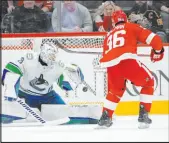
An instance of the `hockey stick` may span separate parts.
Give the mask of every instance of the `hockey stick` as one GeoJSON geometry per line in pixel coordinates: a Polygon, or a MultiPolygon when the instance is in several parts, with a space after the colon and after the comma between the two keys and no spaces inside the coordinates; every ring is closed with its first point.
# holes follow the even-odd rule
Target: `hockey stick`
{"type": "MultiPolygon", "coordinates": [[[[69,50],[69,49],[64,47],[61,43],[58,42],[58,40],[55,40],[55,43],[58,47],[59,48],[65,51],[65,52],[79,54],[87,54],[96,55],[100,55],[103,53],[101,52],[93,52],[79,51],[75,51],[69,50]]],[[[137,54],[138,56],[143,57],[150,57],[150,55],[148,54],[137,54]]]]}
{"type": "Polygon", "coordinates": [[[70,121],[70,119],[68,117],[64,118],[51,121],[47,121],[37,113],[27,104],[18,97],[19,98],[15,98],[9,97],[14,101],[15,101],[21,105],[25,111],[31,115],[38,123],[33,124],[36,125],[57,125],[65,123],[70,121]]]}
{"type": "Polygon", "coordinates": [[[19,98],[19,97],[14,100],[21,105],[25,111],[29,113],[33,118],[34,116],[34,120],[35,119],[39,122],[43,124],[47,123],[46,122],[46,120],[45,120],[38,114],[32,109],[28,106],[30,105],[28,105],[24,102],[19,98]]]}

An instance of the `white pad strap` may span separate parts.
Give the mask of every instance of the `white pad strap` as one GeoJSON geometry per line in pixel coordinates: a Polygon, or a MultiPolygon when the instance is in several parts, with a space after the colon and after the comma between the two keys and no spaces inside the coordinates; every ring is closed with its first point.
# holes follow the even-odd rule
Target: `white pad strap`
{"type": "Polygon", "coordinates": [[[106,99],[104,101],[104,107],[111,110],[115,110],[118,103],[113,102],[106,99]]]}

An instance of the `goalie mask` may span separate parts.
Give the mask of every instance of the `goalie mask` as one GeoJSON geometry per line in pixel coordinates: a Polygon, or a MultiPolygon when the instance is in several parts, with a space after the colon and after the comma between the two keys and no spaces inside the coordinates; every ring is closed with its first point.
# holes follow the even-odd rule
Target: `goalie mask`
{"type": "Polygon", "coordinates": [[[49,43],[44,43],[41,47],[40,56],[41,60],[49,66],[55,65],[54,64],[56,61],[56,56],[58,52],[58,48],[52,43],[47,42],[49,43]]]}

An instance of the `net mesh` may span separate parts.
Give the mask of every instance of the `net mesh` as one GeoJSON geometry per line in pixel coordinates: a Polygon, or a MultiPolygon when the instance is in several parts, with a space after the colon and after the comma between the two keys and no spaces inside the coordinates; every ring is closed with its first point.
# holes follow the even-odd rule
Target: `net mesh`
{"type": "MultiPolygon", "coordinates": [[[[61,38],[57,38],[58,42],[62,44],[65,48],[102,48],[103,39],[103,35],[102,37],[86,37],[82,36],[84,37],[73,37],[61,38]]],[[[48,41],[50,42],[54,42],[56,40],[54,39],[50,39],[52,38],[46,39],[47,38],[43,39],[42,43],[44,43],[48,41]]]]}
{"type": "Polygon", "coordinates": [[[39,43],[41,45],[45,43],[46,42],[55,42],[56,39],[59,43],[60,43],[66,48],[78,48],[76,49],[85,48],[102,48],[104,36],[97,36],[93,37],[87,36],[83,36],[79,37],[59,37],[43,38],[44,37],[38,38],[7,38],[3,38],[2,43],[2,50],[16,50],[29,49],[33,49],[33,46],[36,42],[37,41],[41,40],[41,44],[39,43]]]}
{"type": "Polygon", "coordinates": [[[22,38],[24,39],[18,38],[3,38],[2,41],[2,45],[1,49],[4,50],[22,50],[33,49],[33,47],[34,39],[28,39],[22,38]]]}

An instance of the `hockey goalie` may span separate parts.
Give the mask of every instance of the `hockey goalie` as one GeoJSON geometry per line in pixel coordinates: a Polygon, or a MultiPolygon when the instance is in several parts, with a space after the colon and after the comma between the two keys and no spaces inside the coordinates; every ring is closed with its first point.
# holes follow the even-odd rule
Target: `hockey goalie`
{"type": "MultiPolygon", "coordinates": [[[[41,112],[41,105],[44,104],[65,104],[65,103],[59,94],[54,90],[53,83],[56,82],[62,89],[67,91],[76,89],[79,84],[81,84],[84,79],[84,76],[81,70],[77,65],[73,64],[65,63],[59,56],[59,52],[58,47],[54,44],[50,42],[46,42],[39,48],[41,49],[39,53],[31,52],[26,53],[26,55],[21,57],[18,61],[14,62],[8,62],[3,71],[2,80],[3,91],[4,101],[11,101],[16,104],[14,99],[18,98],[23,100],[29,107],[37,109],[41,112]],[[65,81],[63,78],[64,74],[67,78],[65,81]]],[[[4,119],[4,121],[2,117],[2,123],[11,123],[13,120],[13,118],[4,119]]]]}

